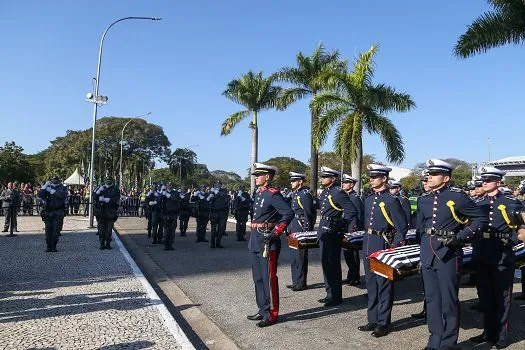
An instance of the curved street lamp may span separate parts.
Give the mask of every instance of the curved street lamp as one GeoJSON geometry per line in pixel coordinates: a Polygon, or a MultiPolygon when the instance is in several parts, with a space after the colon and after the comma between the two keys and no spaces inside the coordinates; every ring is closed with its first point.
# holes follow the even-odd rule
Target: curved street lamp
{"type": "Polygon", "coordinates": [[[110,24],[103,33],[100,43],[97,68],[97,72],[95,80],[94,94],[88,94],[88,101],[94,104],[92,130],[92,134],[90,179],[89,188],[90,192],[89,215],[89,227],[93,227],[94,222],[93,203],[93,193],[94,171],[95,141],[96,129],[97,109],[99,104],[103,104],[107,101],[107,97],[105,98],[99,95],[99,86],[101,62],[103,45],[105,37],[110,28],[117,23],[126,20],[152,20],[157,21],[162,19],[158,17],[124,17],[110,24]]]}

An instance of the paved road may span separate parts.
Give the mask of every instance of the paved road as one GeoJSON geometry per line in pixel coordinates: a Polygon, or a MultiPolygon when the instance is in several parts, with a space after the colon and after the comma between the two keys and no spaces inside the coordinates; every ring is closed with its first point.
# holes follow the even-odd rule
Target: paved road
{"type": "Polygon", "coordinates": [[[39,217],[19,217],[19,235],[13,238],[0,237],[0,349],[97,349],[101,350],[118,349],[180,349],[172,334],[168,331],[154,301],[149,298],[140,282],[133,274],[129,265],[119,250],[103,251],[98,250],[98,240],[93,231],[86,231],[87,221],[70,217],[65,222],[63,235],[60,240],[57,253],[46,253],[41,221],[39,217]]]}
{"type": "MultiPolygon", "coordinates": [[[[422,349],[426,344],[428,333],[425,323],[410,318],[410,314],[421,311],[422,299],[420,277],[411,277],[396,284],[396,298],[392,317],[394,329],[392,334],[379,340],[357,330],[357,326],[366,323],[366,301],[364,287],[343,286],[344,304],[339,307],[327,308],[320,306],[316,299],[325,296],[320,262],[319,249],[311,250],[311,260],[309,276],[310,289],[303,292],[293,292],[283,287],[290,282],[290,264],[289,251],[286,246],[281,253],[279,272],[281,296],[280,324],[260,330],[250,321],[246,320],[245,315],[255,313],[256,307],[247,246],[245,242],[235,242],[234,224],[228,224],[229,236],[224,238],[225,249],[210,249],[207,243],[195,243],[195,220],[191,219],[188,237],[175,237],[175,251],[163,251],[161,246],[151,245],[145,234],[145,219],[124,218],[119,220],[120,231],[126,239],[131,238],[138,247],[139,253],[148,255],[193,302],[243,349],[345,349],[362,347],[388,349],[422,349]]],[[[475,345],[466,340],[479,332],[482,316],[468,308],[475,302],[476,293],[474,288],[462,288],[460,293],[462,313],[460,343],[463,348],[471,348],[475,345]]],[[[511,339],[513,343],[508,349],[525,349],[525,305],[515,302],[512,310],[511,339]]],[[[476,349],[491,348],[485,344],[476,349]]],[[[515,291],[520,291],[519,284],[515,284],[515,291]]],[[[343,262],[343,272],[347,271],[343,262]]]]}

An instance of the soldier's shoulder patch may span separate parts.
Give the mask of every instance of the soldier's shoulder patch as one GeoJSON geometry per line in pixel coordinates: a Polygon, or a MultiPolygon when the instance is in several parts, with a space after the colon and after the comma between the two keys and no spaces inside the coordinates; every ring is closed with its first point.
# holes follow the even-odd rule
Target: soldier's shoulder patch
{"type": "Polygon", "coordinates": [[[343,191],[341,187],[339,186],[337,186],[334,187],[336,190],[343,191]]]}
{"type": "Polygon", "coordinates": [[[511,195],[505,195],[505,198],[515,201],[517,201],[517,198],[511,195]]]}
{"type": "Polygon", "coordinates": [[[450,191],[452,192],[456,192],[463,193],[465,192],[460,188],[456,187],[450,187],[450,191]]]}
{"type": "Polygon", "coordinates": [[[268,189],[271,193],[276,194],[280,193],[279,189],[272,187],[268,188],[268,189]]]}
{"type": "Polygon", "coordinates": [[[310,189],[306,188],[301,191],[306,194],[311,194],[311,193],[310,189]]]}

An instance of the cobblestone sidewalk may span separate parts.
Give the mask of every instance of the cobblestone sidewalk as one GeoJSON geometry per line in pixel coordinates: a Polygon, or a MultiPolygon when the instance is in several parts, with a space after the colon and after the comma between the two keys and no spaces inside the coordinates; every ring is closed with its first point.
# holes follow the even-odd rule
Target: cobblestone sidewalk
{"type": "Polygon", "coordinates": [[[57,253],[46,253],[41,219],[37,217],[21,217],[18,236],[13,238],[0,237],[0,349],[97,349],[101,350],[118,349],[181,349],[168,329],[154,303],[145,292],[143,287],[118,249],[99,251],[97,238],[94,232],[85,230],[88,222],[75,218],[67,219],[64,226],[65,231],[60,239],[57,253]]]}

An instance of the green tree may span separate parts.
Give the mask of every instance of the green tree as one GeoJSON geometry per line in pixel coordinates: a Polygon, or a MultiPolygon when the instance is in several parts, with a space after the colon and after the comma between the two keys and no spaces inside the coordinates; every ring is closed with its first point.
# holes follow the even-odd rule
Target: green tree
{"type": "Polygon", "coordinates": [[[466,32],[460,36],[454,48],[454,54],[458,57],[463,58],[467,58],[477,54],[485,52],[490,49],[508,44],[521,44],[525,43],[525,1],[521,0],[488,0],[489,4],[495,9],[491,12],[487,12],[478,17],[468,27],[466,32]]]}
{"type": "MultiPolygon", "coordinates": [[[[296,59],[297,67],[283,67],[277,74],[279,80],[293,84],[294,86],[284,90],[279,109],[285,109],[292,104],[300,100],[307,98],[312,99],[326,87],[326,80],[324,79],[328,73],[343,72],[346,70],[346,61],[340,60],[338,51],[326,53],[323,45],[319,44],[311,56],[305,56],[301,51],[297,54],[296,59]]],[[[317,183],[318,167],[318,144],[314,142],[313,133],[319,117],[319,112],[310,102],[311,151],[310,149],[310,183],[317,183]]]]}
{"type": "MultiPolygon", "coordinates": [[[[275,176],[273,182],[272,181],[273,186],[277,186],[283,188],[290,188],[289,172],[295,172],[304,173],[307,167],[306,164],[296,159],[289,157],[275,157],[267,160],[263,163],[270,165],[275,166],[279,169],[275,176]]],[[[314,187],[316,185],[314,182],[314,187]]]]}
{"type": "MultiPolygon", "coordinates": [[[[229,99],[245,107],[246,109],[232,114],[223,122],[221,130],[221,136],[229,135],[237,124],[250,115],[252,115],[252,120],[248,126],[252,129],[251,154],[251,166],[253,171],[253,164],[258,160],[258,114],[262,111],[275,107],[282,89],[280,87],[273,85],[276,76],[271,76],[264,78],[262,72],[256,74],[251,71],[238,78],[229,82],[226,89],[222,94],[229,99]]],[[[252,176],[251,181],[251,191],[253,192],[255,188],[255,180],[252,176]]]]}
{"type": "Polygon", "coordinates": [[[420,176],[413,174],[410,175],[405,177],[400,180],[401,185],[403,189],[409,191],[417,187],[421,187],[420,185],[421,179],[420,181],[420,176]]]}
{"type": "Polygon", "coordinates": [[[461,165],[459,166],[453,170],[451,183],[455,186],[460,187],[464,186],[466,183],[472,179],[472,170],[470,166],[466,165],[461,165]]]}
{"type": "MultiPolygon", "coordinates": [[[[383,84],[373,84],[374,64],[373,59],[377,51],[377,46],[372,46],[367,52],[360,54],[354,63],[352,72],[330,74],[330,90],[321,93],[314,97],[311,104],[314,109],[321,111],[319,121],[315,126],[313,135],[316,146],[320,147],[325,141],[330,131],[335,127],[334,151],[341,157],[351,161],[352,175],[359,179],[361,179],[363,152],[362,135],[365,130],[371,134],[379,134],[386,148],[388,162],[399,163],[404,159],[405,154],[402,137],[392,122],[384,114],[391,111],[406,112],[416,106],[409,94],[398,92],[393,88],[383,84]]],[[[361,187],[361,180],[355,187],[358,192],[361,187]]]]}
{"type": "Polygon", "coordinates": [[[157,183],[165,183],[169,181],[176,183],[178,182],[178,177],[167,167],[163,168],[153,169],[148,172],[147,177],[149,181],[149,184],[157,183]]]}
{"type": "Polygon", "coordinates": [[[26,155],[23,154],[23,148],[15,144],[15,142],[5,142],[5,146],[0,146],[0,182],[4,183],[17,181],[23,183],[31,182],[34,183],[35,179],[35,175],[32,167],[31,167],[26,155]]]}
{"type": "Polygon", "coordinates": [[[175,174],[177,174],[178,178],[182,180],[180,184],[182,187],[182,182],[190,175],[191,175],[197,162],[197,154],[193,151],[187,148],[177,148],[170,156],[168,163],[170,170],[175,174]]]}

